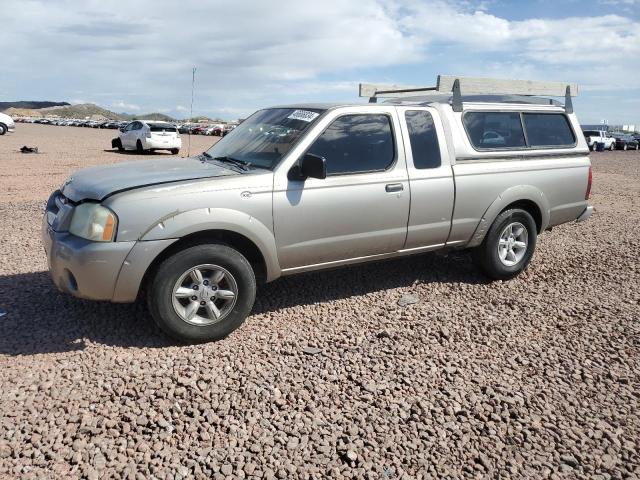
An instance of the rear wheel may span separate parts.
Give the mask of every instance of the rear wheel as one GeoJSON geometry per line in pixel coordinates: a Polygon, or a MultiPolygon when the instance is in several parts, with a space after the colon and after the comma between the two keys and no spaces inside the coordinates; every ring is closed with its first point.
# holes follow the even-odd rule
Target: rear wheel
{"type": "Polygon", "coordinates": [[[8,129],[4,124],[0,124],[0,136],[5,134],[6,133],[8,129]]]}
{"type": "Polygon", "coordinates": [[[136,149],[137,153],[144,153],[144,149],[140,140],[137,140],[136,145],[136,149]]]}
{"type": "Polygon", "coordinates": [[[537,238],[537,231],[535,222],[529,213],[520,209],[510,209],[501,213],[493,223],[482,244],[474,249],[473,256],[475,262],[488,277],[498,280],[507,280],[516,276],[526,268],[531,260],[535,249],[537,238]]]}
{"type": "Polygon", "coordinates": [[[616,145],[615,142],[612,142],[609,149],[610,151],[614,151],[616,149],[616,145]]]}
{"type": "Polygon", "coordinates": [[[171,149],[170,152],[171,154],[176,155],[179,153],[179,149],[175,148],[173,149],[171,149]]]}
{"type": "Polygon", "coordinates": [[[150,311],[157,325],[172,338],[188,343],[197,343],[218,340],[224,338],[241,325],[250,312],[255,299],[256,287],[255,275],[251,266],[244,256],[234,249],[224,245],[197,245],[179,252],[163,261],[157,270],[151,282],[147,298],[150,311]]]}

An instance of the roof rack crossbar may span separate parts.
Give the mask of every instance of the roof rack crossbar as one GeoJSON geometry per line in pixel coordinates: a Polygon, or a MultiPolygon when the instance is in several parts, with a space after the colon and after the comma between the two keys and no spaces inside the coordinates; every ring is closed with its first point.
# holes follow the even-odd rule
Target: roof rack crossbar
{"type": "Polygon", "coordinates": [[[419,87],[378,85],[372,84],[360,84],[360,97],[369,97],[370,103],[375,103],[380,97],[400,97],[411,96],[420,92],[433,91],[452,94],[452,106],[455,112],[462,112],[462,94],[469,95],[508,95],[565,97],[565,110],[569,113],[573,113],[573,107],[571,97],[578,95],[578,85],[559,82],[498,79],[475,77],[468,77],[444,75],[437,75],[437,86],[419,87]]]}

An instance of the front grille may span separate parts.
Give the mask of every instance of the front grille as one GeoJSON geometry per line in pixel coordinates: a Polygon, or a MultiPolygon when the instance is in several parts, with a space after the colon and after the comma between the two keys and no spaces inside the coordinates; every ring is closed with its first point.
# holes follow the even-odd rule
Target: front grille
{"type": "Polygon", "coordinates": [[[75,207],[75,203],[66,198],[59,190],[56,190],[50,197],[47,203],[46,210],[47,221],[48,223],[54,231],[68,231],[68,230],[75,207]]]}

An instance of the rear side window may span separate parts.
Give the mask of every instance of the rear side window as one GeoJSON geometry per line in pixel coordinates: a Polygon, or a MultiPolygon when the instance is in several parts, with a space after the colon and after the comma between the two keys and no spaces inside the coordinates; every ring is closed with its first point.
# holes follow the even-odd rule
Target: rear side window
{"type": "Polygon", "coordinates": [[[467,112],[463,118],[463,122],[468,133],[469,138],[474,147],[482,149],[509,148],[525,147],[526,144],[519,112],[467,112]]]}
{"type": "Polygon", "coordinates": [[[572,130],[565,115],[559,114],[523,113],[523,119],[528,139],[529,146],[535,147],[550,146],[570,146],[575,144],[575,138],[572,130]]]}
{"type": "Polygon", "coordinates": [[[323,132],[309,149],[308,152],[324,157],[326,161],[327,175],[333,175],[368,172],[385,170],[393,163],[395,156],[395,149],[389,116],[381,114],[356,114],[339,117],[323,132]]]}
{"type": "Polygon", "coordinates": [[[426,111],[406,111],[405,116],[408,129],[414,165],[416,169],[423,169],[436,168],[441,165],[441,156],[437,136],[433,119],[430,113],[426,111]]]}

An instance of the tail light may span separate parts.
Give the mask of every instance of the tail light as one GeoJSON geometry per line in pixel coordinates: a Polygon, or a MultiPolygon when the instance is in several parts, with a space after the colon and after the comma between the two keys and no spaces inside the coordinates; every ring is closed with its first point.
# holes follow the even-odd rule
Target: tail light
{"type": "Polygon", "coordinates": [[[588,181],[586,190],[585,195],[585,200],[589,200],[590,196],[591,189],[592,185],[592,168],[590,165],[588,175],[588,181]]]}
{"type": "Polygon", "coordinates": [[[146,138],[151,138],[152,136],[151,132],[152,131],[148,130],[145,135],[146,138]]]}

